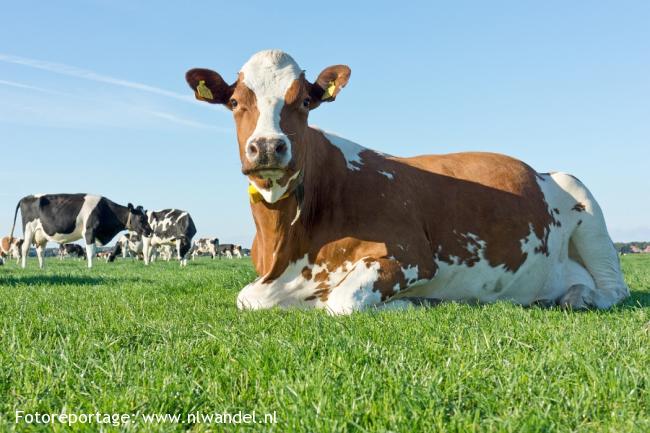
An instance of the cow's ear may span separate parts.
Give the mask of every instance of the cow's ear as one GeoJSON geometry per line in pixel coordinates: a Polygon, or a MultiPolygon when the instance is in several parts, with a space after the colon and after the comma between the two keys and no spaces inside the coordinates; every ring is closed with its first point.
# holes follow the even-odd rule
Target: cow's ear
{"type": "Polygon", "coordinates": [[[211,70],[207,69],[196,68],[189,70],[186,74],[186,81],[195,93],[195,99],[215,104],[226,104],[230,99],[234,90],[235,85],[228,85],[219,74],[211,70]]]}
{"type": "Polygon", "coordinates": [[[337,95],[348,83],[351,73],[351,69],[346,65],[334,65],[326,68],[321,72],[316,80],[311,86],[310,91],[310,95],[312,102],[312,108],[316,107],[322,102],[330,102],[335,100],[337,95]]]}
{"type": "Polygon", "coordinates": [[[128,203],[127,207],[128,207],[129,210],[133,210],[133,208],[134,208],[132,203],[128,203]]]}

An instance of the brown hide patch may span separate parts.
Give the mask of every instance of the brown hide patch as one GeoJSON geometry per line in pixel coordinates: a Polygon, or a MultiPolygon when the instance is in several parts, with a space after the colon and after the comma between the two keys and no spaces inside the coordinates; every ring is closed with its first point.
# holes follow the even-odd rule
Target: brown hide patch
{"type": "Polygon", "coordinates": [[[243,73],[240,73],[235,89],[231,97],[237,101],[237,107],[228,106],[232,111],[236,125],[239,147],[240,159],[242,162],[242,169],[246,166],[245,150],[246,142],[255,130],[259,117],[259,111],[257,105],[257,101],[255,93],[243,83],[243,73]]]}
{"type": "Polygon", "coordinates": [[[485,243],[483,254],[491,266],[503,265],[505,269],[514,272],[522,265],[527,256],[521,249],[520,241],[528,237],[531,230],[542,243],[538,252],[548,254],[547,246],[550,226],[558,223],[550,212],[542,192],[536,181],[536,172],[522,162],[503,155],[487,153],[462,153],[446,155],[436,155],[411,158],[390,158],[398,162],[405,163],[413,169],[394,167],[398,179],[401,172],[414,179],[421,205],[414,211],[422,215],[425,231],[430,237],[434,251],[438,250],[438,259],[453,264],[452,256],[463,265],[472,266],[477,260],[476,253],[467,244],[473,242],[459,235],[472,234],[485,243]]]}
{"type": "MultiPolygon", "coordinates": [[[[298,80],[294,80],[285,93],[285,102],[280,114],[280,128],[291,142],[291,149],[292,159],[289,166],[288,178],[303,167],[308,144],[304,143],[309,108],[303,106],[303,101],[309,96],[306,86],[306,82],[303,76],[298,80]]],[[[286,185],[286,180],[281,185],[286,185]]]]}
{"type": "Polygon", "coordinates": [[[8,252],[10,248],[9,237],[3,237],[1,241],[1,246],[2,252],[8,252]]]}
{"type": "Polygon", "coordinates": [[[22,240],[18,238],[14,237],[12,239],[10,243],[10,237],[6,236],[1,239],[0,244],[0,254],[3,256],[10,252],[9,251],[12,245],[18,246],[19,247],[19,249],[22,244],[22,240]]]}
{"type": "Polygon", "coordinates": [[[380,266],[378,273],[378,279],[375,283],[373,289],[381,294],[381,302],[391,298],[396,293],[395,286],[398,286],[400,290],[405,288],[407,284],[404,274],[400,266],[396,261],[383,258],[375,260],[380,266]]]}
{"type": "Polygon", "coordinates": [[[312,272],[310,268],[306,266],[302,269],[301,273],[302,277],[306,280],[308,281],[312,279],[312,272]]]}
{"type": "Polygon", "coordinates": [[[586,206],[583,203],[579,202],[572,207],[572,210],[579,212],[583,212],[586,210],[586,206]]]}
{"type": "MultiPolygon", "coordinates": [[[[266,282],[275,279],[292,263],[307,255],[310,263],[320,264],[331,272],[349,262],[354,263],[365,258],[380,262],[381,272],[375,286],[385,300],[393,295],[395,286],[403,288],[407,285],[401,267],[418,266],[418,279],[432,279],[437,271],[435,259],[445,262],[473,266],[480,260],[479,249],[491,267],[502,266],[511,273],[517,271],[527,258],[520,244],[532,234],[542,241],[537,253],[548,254],[548,238],[551,227],[559,223],[554,217],[537,182],[538,174],[524,162],[502,155],[487,153],[469,153],[401,158],[387,157],[369,150],[362,152],[359,170],[349,170],[340,150],[331,144],[320,131],[308,129],[298,146],[304,158],[304,201],[301,216],[294,226],[289,225],[295,215],[296,199],[290,197],[275,204],[259,203],[251,205],[257,229],[253,252],[256,267],[266,282]],[[380,171],[393,173],[393,180],[383,175],[380,171]]],[[[337,287],[318,286],[315,296],[323,300],[337,287]]]]}
{"type": "Polygon", "coordinates": [[[313,294],[305,298],[305,300],[314,300],[318,298],[323,302],[327,301],[330,290],[331,289],[328,283],[329,273],[327,270],[323,270],[314,276],[314,281],[318,283],[313,294]]]}

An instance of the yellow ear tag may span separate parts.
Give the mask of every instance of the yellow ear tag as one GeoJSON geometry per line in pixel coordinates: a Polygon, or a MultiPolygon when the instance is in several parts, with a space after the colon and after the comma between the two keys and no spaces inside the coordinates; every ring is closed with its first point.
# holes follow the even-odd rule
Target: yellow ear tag
{"type": "Polygon", "coordinates": [[[257,203],[263,200],[262,196],[257,189],[253,184],[249,184],[248,188],[248,192],[250,200],[253,203],[257,203]]]}
{"type": "Polygon", "coordinates": [[[214,99],[213,95],[211,91],[206,85],[204,80],[200,80],[198,85],[196,89],[197,94],[201,97],[205,99],[210,99],[210,100],[214,99]]]}
{"type": "Polygon", "coordinates": [[[321,99],[324,100],[331,98],[334,94],[336,87],[335,81],[330,81],[326,90],[321,99]]]}

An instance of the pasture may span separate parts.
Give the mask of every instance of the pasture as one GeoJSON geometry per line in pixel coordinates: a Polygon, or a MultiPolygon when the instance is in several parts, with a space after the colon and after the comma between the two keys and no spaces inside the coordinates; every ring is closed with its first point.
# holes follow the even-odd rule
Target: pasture
{"type": "Polygon", "coordinates": [[[24,272],[11,263],[0,268],[0,431],[68,431],[65,425],[14,424],[16,411],[48,413],[171,414],[245,412],[276,412],[278,424],[236,425],[157,423],[144,425],[142,419],[123,425],[74,424],[74,431],[260,431],[295,432],[548,432],[569,431],[619,432],[650,431],[650,256],[624,256],[622,265],[633,296],[623,305],[610,311],[571,312],[558,309],[524,308],[503,303],[480,306],[449,303],[432,308],[397,312],[365,313],[333,318],[320,311],[287,311],[239,312],[234,307],[237,291],[255,277],[249,260],[196,260],[183,270],[175,263],[156,262],[149,268],[126,259],[110,265],[98,260],[94,269],[88,270],[83,262],[48,260],[46,271],[39,271],[33,258],[24,272]]]}

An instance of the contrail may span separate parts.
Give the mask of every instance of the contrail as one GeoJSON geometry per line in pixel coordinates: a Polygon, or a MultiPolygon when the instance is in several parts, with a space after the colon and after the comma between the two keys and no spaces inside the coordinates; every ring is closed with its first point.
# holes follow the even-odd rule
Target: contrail
{"type": "Polygon", "coordinates": [[[0,53],[0,61],[13,64],[25,66],[67,76],[105,83],[155,94],[187,102],[196,103],[195,99],[190,96],[170,91],[145,84],[131,81],[124,80],[97,73],[93,71],[79,68],[63,64],[32,59],[0,53]]]}
{"type": "Polygon", "coordinates": [[[144,112],[155,117],[156,117],[176,123],[187,126],[199,128],[203,128],[217,130],[221,132],[227,133],[231,133],[231,128],[225,128],[213,125],[208,125],[203,123],[190,120],[177,116],[173,114],[159,111],[145,110],[141,110],[144,112]]]}
{"type": "Polygon", "coordinates": [[[62,92],[52,90],[35,86],[30,85],[17,82],[5,80],[0,79],[0,85],[3,85],[18,88],[26,89],[45,93],[63,95],[70,96],[72,95],[62,92]]]}

